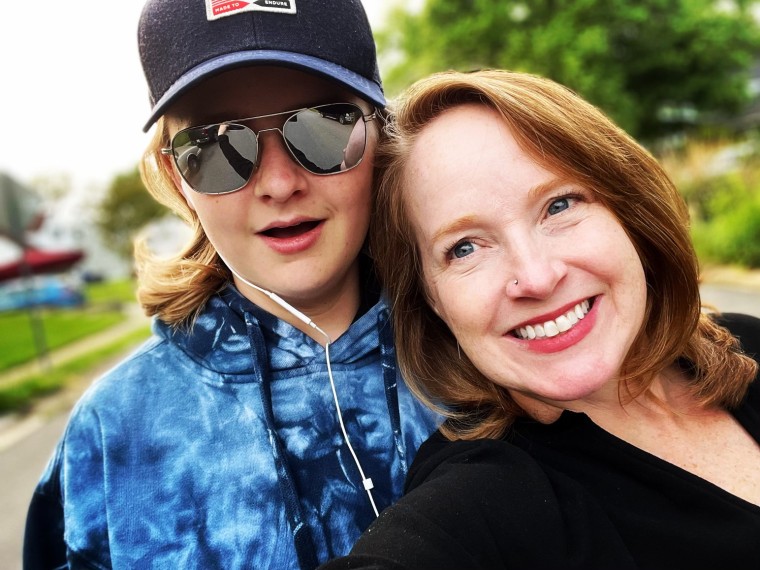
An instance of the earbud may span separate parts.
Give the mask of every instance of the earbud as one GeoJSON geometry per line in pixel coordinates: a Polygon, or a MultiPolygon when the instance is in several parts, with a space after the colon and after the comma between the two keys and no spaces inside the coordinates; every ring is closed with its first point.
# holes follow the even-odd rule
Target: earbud
{"type": "Polygon", "coordinates": [[[331,367],[329,352],[329,347],[332,341],[327,333],[318,326],[306,315],[291,305],[274,293],[254,284],[238,273],[217,250],[218,255],[235,276],[247,285],[264,294],[288,312],[323,335],[326,339],[325,348],[325,353],[328,375],[342,435],[362,478],[362,484],[368,495],[370,503],[376,517],[380,516],[371,491],[374,486],[371,478],[365,476],[363,469],[351,444],[344,424],[331,367]]]}

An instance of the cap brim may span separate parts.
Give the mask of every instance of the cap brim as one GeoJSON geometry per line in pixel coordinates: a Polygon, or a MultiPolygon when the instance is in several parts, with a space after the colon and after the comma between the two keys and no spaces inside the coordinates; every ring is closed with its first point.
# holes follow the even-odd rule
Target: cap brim
{"type": "Polygon", "coordinates": [[[250,65],[274,64],[298,69],[323,76],[338,82],[380,108],[385,107],[386,101],[381,87],[376,83],[360,75],[341,66],[315,57],[297,53],[269,50],[252,50],[226,54],[207,61],[188,71],[170,87],[154,106],[143,131],[147,132],[156,121],[177,98],[193,86],[213,75],[229,69],[250,65]]]}

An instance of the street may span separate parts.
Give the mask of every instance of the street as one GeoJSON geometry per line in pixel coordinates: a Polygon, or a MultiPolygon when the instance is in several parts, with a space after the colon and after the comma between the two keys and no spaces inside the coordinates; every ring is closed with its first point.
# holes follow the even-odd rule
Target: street
{"type": "Polygon", "coordinates": [[[738,312],[752,315],[760,318],[760,291],[738,288],[731,288],[705,284],[701,286],[702,300],[703,304],[711,305],[717,308],[723,312],[738,312]]]}
{"type": "MultiPolygon", "coordinates": [[[[0,519],[0,568],[7,570],[20,570],[22,541],[26,510],[35,485],[43,470],[59,437],[64,429],[69,410],[66,406],[48,418],[32,417],[15,429],[16,435],[10,443],[0,423],[0,480],[3,484],[0,488],[0,511],[3,515],[0,519]]],[[[713,285],[703,285],[703,303],[711,304],[725,312],[742,312],[760,317],[760,290],[744,289],[713,285]]]]}
{"type": "Polygon", "coordinates": [[[0,451],[0,479],[3,483],[0,493],[0,512],[4,513],[0,520],[0,568],[11,570],[20,570],[22,541],[26,513],[31,495],[53,449],[65,426],[68,413],[60,413],[47,421],[32,422],[27,436],[6,449],[0,451]]]}

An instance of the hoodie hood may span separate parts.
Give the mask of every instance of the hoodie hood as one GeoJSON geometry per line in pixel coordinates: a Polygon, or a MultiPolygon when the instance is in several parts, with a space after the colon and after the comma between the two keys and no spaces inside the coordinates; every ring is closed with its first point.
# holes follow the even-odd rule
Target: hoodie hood
{"type": "MultiPolygon", "coordinates": [[[[201,367],[216,374],[248,377],[256,366],[252,352],[249,331],[252,326],[260,331],[265,341],[270,373],[278,373],[311,366],[315,363],[320,366],[324,361],[324,348],[316,341],[295,327],[260,308],[245,297],[231,284],[218,295],[212,296],[190,330],[173,328],[158,320],[154,324],[154,333],[176,345],[201,367]]],[[[388,311],[386,303],[381,299],[350,326],[347,332],[330,344],[330,359],[333,364],[354,364],[370,356],[381,341],[381,332],[378,326],[379,322],[388,323],[388,311]]],[[[229,381],[246,381],[246,378],[229,378],[229,381]]]]}

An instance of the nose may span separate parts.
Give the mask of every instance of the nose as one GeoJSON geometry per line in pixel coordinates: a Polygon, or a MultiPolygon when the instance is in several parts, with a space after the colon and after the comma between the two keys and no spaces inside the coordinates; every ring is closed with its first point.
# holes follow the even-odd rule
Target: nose
{"type": "Polygon", "coordinates": [[[513,243],[507,264],[506,277],[506,292],[508,297],[516,299],[521,298],[545,299],[551,296],[559,284],[567,274],[567,266],[561,256],[562,252],[553,244],[539,237],[522,239],[517,243],[513,243]]]}
{"type": "Polygon", "coordinates": [[[282,135],[278,129],[267,129],[259,132],[259,157],[257,169],[252,179],[254,195],[262,199],[275,202],[284,202],[297,194],[306,192],[307,185],[304,168],[298,165],[286,147],[282,135]]]}

